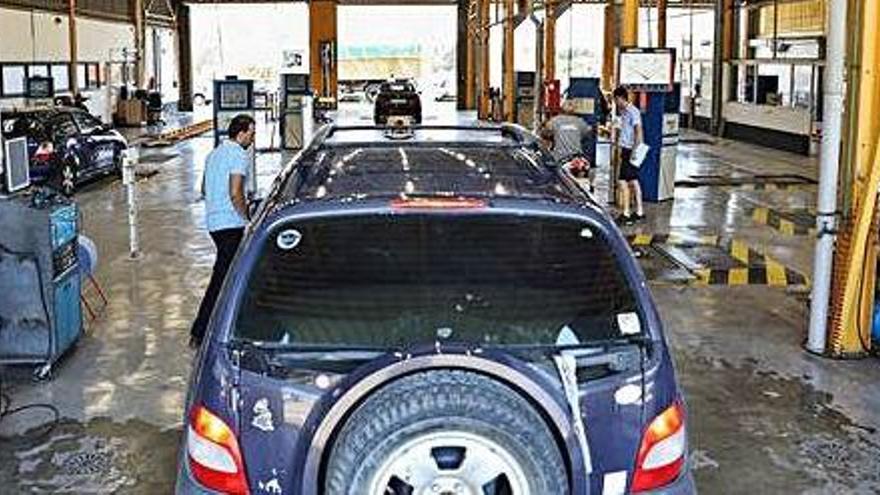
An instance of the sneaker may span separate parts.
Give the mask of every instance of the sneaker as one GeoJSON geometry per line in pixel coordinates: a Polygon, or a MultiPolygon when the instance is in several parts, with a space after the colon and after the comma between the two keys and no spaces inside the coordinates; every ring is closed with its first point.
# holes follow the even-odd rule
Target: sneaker
{"type": "Polygon", "coordinates": [[[646,215],[644,214],[639,214],[637,213],[633,215],[630,218],[634,221],[640,222],[645,220],[646,219],[646,215]]]}
{"type": "Polygon", "coordinates": [[[618,225],[632,225],[634,222],[634,216],[621,214],[615,220],[618,225]]]}

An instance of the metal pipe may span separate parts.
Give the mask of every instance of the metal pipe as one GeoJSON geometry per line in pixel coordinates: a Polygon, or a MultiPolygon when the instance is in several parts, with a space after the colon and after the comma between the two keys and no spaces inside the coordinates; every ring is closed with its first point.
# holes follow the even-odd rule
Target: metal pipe
{"type": "Polygon", "coordinates": [[[480,65],[479,74],[480,82],[478,112],[480,119],[488,119],[489,115],[490,101],[490,31],[489,25],[491,12],[489,0],[478,0],[479,5],[480,47],[480,65]]]}
{"type": "Polygon", "coordinates": [[[136,187],[136,173],[139,157],[137,148],[131,147],[123,154],[123,182],[126,188],[128,208],[129,238],[129,256],[131,260],[136,260],[140,258],[140,249],[138,227],[138,204],[136,187]]]}
{"type": "MultiPolygon", "coordinates": [[[[545,16],[544,39],[544,60],[543,81],[548,81],[556,79],[556,27],[558,12],[556,0],[548,0],[546,5],[545,16]]],[[[542,73],[538,72],[539,77],[542,73]]]]}
{"type": "Polygon", "coordinates": [[[623,0],[623,13],[620,46],[625,47],[634,47],[638,46],[639,12],[640,4],[639,0],[623,0]]]}
{"type": "Polygon", "coordinates": [[[657,46],[661,48],[667,47],[667,23],[668,17],[667,0],[658,0],[657,4],[658,26],[658,41],[657,46]]]}
{"type": "Polygon", "coordinates": [[[533,130],[537,130],[541,128],[542,123],[542,111],[544,80],[542,76],[544,69],[544,48],[545,36],[544,23],[536,16],[534,12],[531,12],[529,17],[535,26],[536,32],[536,63],[534,89],[533,120],[533,130]]]}
{"type": "Polygon", "coordinates": [[[503,112],[504,116],[503,119],[511,123],[516,121],[515,108],[515,84],[514,61],[515,49],[514,34],[515,30],[514,17],[514,8],[515,4],[514,0],[505,0],[504,4],[505,8],[504,41],[503,54],[503,81],[502,90],[504,97],[503,112]]]}
{"type": "Polygon", "coordinates": [[[145,13],[143,0],[134,0],[134,19],[136,51],[137,55],[136,70],[136,84],[138,88],[144,88],[146,77],[146,29],[144,15],[145,13]]]}
{"type": "Polygon", "coordinates": [[[70,91],[75,98],[79,93],[78,74],[78,40],[76,20],[76,16],[77,4],[76,0],[69,0],[69,17],[68,21],[69,49],[69,62],[70,64],[68,78],[70,91]]]}
{"type": "Polygon", "coordinates": [[[818,237],[815,252],[809,330],[806,347],[808,351],[818,354],[824,353],[827,341],[828,313],[829,308],[836,225],[838,181],[840,163],[842,116],[844,107],[847,16],[847,0],[829,0],[827,47],[824,88],[823,126],[820,156],[817,226],[818,237]]]}

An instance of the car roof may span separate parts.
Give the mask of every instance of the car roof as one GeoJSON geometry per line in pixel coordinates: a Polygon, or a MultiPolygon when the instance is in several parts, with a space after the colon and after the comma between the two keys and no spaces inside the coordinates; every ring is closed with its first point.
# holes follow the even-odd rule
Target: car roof
{"type": "Polygon", "coordinates": [[[51,107],[32,109],[14,110],[9,112],[5,111],[2,114],[3,118],[13,118],[30,117],[44,119],[48,119],[60,114],[71,113],[84,112],[83,110],[75,107],[55,106],[56,107],[51,107]]]}
{"type": "Polygon", "coordinates": [[[330,127],[301,156],[299,161],[291,164],[286,176],[270,201],[276,211],[296,204],[320,202],[329,205],[349,205],[375,198],[426,197],[458,197],[492,199],[535,200],[596,206],[595,202],[570,180],[565,179],[550,156],[538,143],[534,136],[513,125],[462,127],[429,126],[413,128],[412,137],[405,139],[390,139],[380,127],[330,127]]]}

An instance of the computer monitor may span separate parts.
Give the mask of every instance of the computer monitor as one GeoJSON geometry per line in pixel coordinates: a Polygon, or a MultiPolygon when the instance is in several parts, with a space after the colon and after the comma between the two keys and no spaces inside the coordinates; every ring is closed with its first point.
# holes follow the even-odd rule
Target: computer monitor
{"type": "Polygon", "coordinates": [[[26,136],[13,139],[5,140],[4,147],[4,166],[5,184],[6,192],[13,193],[26,188],[30,186],[29,163],[27,140],[26,136]]]}
{"type": "Polygon", "coordinates": [[[27,97],[31,99],[46,99],[54,97],[54,80],[50,77],[33,76],[27,79],[27,97]]]}

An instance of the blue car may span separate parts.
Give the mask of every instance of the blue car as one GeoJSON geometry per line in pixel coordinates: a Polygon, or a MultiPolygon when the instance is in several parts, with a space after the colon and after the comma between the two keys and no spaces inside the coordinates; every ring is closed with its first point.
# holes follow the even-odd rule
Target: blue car
{"type": "Polygon", "coordinates": [[[687,459],[686,409],[655,305],[631,250],[610,217],[529,133],[516,126],[456,127],[416,127],[402,133],[373,127],[326,127],[280,175],[254,217],[227,277],[195,365],[188,392],[176,490],[180,494],[420,495],[424,494],[541,495],[649,493],[695,494],[687,459]]]}
{"type": "Polygon", "coordinates": [[[82,109],[73,107],[54,107],[7,113],[3,112],[2,131],[5,139],[26,137],[30,162],[30,176],[33,183],[47,185],[68,196],[73,195],[79,185],[89,180],[108,175],[121,173],[123,152],[128,148],[127,141],[121,134],[82,109]]]}

